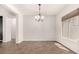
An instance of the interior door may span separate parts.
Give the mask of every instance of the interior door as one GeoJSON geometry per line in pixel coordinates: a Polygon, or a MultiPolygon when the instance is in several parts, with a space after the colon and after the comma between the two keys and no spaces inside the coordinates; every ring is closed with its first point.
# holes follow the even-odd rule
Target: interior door
{"type": "Polygon", "coordinates": [[[2,43],[3,39],[3,18],[4,17],[0,16],[0,43],[2,43]]]}

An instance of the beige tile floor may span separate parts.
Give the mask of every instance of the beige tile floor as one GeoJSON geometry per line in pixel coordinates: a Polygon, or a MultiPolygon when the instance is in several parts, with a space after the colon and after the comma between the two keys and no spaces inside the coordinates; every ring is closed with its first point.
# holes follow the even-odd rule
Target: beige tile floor
{"type": "MultiPolygon", "coordinates": [[[[45,41],[25,41],[27,42],[23,42],[19,44],[15,44],[15,42],[11,42],[5,43],[0,44],[0,54],[73,54],[75,53],[70,50],[64,47],[66,49],[63,49],[56,45],[57,42],[45,41]]],[[[61,44],[60,45],[63,47],[61,44]]]]}

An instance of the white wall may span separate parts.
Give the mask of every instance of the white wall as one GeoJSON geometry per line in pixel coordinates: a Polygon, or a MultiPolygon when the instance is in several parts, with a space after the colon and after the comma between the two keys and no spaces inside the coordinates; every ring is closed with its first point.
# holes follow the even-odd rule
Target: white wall
{"type": "Polygon", "coordinates": [[[70,38],[64,37],[62,35],[62,22],[61,21],[63,16],[76,9],[79,8],[79,5],[75,4],[76,5],[69,5],[62,10],[57,16],[56,26],[57,24],[56,29],[57,27],[57,38],[58,40],[57,41],[61,42],[61,43],[69,48],[77,53],[79,53],[79,41],[75,41],[74,39],[74,41],[69,39],[70,38]]]}
{"type": "Polygon", "coordinates": [[[18,14],[16,18],[17,18],[16,23],[16,43],[19,43],[23,41],[23,16],[20,14],[18,14]]]}
{"type": "Polygon", "coordinates": [[[11,21],[11,37],[12,39],[16,39],[16,18],[12,18],[11,21]]]}
{"type": "Polygon", "coordinates": [[[23,27],[24,25],[23,29],[24,33],[23,31],[24,39],[26,41],[55,41],[56,39],[56,17],[54,16],[45,16],[44,21],[42,22],[37,22],[34,18],[34,16],[23,16],[23,27]]]}

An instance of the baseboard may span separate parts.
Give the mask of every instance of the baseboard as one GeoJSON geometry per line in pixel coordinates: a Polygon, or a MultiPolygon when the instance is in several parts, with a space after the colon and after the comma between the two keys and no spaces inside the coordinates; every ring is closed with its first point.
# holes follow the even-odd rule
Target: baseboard
{"type": "Polygon", "coordinates": [[[20,43],[24,41],[16,41],[16,44],[19,44],[20,43]]]}
{"type": "Polygon", "coordinates": [[[12,41],[10,40],[3,40],[4,43],[12,41]]]}
{"type": "Polygon", "coordinates": [[[22,41],[55,41],[57,40],[49,39],[25,39],[22,41]]]}

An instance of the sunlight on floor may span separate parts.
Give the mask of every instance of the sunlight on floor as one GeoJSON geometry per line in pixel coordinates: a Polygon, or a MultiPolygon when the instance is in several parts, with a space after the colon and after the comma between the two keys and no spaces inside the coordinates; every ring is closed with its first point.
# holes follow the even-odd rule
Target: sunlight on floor
{"type": "Polygon", "coordinates": [[[70,51],[58,43],[55,43],[55,45],[61,49],[68,51],[70,51]]]}

